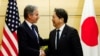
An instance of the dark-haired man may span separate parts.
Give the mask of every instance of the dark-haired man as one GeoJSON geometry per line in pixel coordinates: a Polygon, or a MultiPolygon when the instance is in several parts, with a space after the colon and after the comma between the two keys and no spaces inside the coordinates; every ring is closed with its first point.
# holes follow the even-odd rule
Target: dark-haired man
{"type": "Polygon", "coordinates": [[[76,29],[71,27],[66,24],[68,19],[68,15],[66,11],[64,9],[60,8],[55,8],[52,21],[53,22],[53,26],[56,28],[50,32],[49,38],[49,42],[48,49],[46,51],[46,55],[49,56],[83,56],[82,48],[81,45],[78,33],[76,29]]]}

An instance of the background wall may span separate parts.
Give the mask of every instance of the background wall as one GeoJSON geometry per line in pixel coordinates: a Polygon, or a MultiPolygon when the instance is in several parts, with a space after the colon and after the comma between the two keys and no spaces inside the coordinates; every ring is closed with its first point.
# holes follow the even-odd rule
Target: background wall
{"type": "MultiPolygon", "coordinates": [[[[52,21],[52,16],[54,8],[59,7],[59,8],[63,8],[68,12],[69,16],[68,23],[67,24],[75,28],[79,31],[81,17],[84,1],[84,0],[17,0],[17,4],[19,11],[20,19],[22,23],[24,19],[23,16],[23,10],[25,6],[29,4],[34,5],[36,5],[38,7],[40,15],[40,18],[37,24],[39,28],[40,35],[44,38],[48,38],[49,34],[49,33],[54,27],[53,28],[52,23],[51,19],[52,21]]],[[[8,4],[8,0],[0,0],[0,43],[1,45],[2,35],[2,31],[4,24],[5,17],[7,5],[8,4]]],[[[94,0],[94,3],[96,14],[97,23],[99,27],[99,32],[100,30],[100,5],[99,7],[100,3],[100,0],[94,0]]]]}

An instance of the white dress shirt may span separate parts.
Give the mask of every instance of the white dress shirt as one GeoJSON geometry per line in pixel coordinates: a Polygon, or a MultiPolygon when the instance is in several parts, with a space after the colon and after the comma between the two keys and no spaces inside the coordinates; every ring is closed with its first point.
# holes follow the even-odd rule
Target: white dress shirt
{"type": "MultiPolygon", "coordinates": [[[[64,24],[58,29],[55,30],[60,30],[59,33],[59,39],[60,39],[62,32],[65,26],[65,24],[64,24]]],[[[56,32],[55,41],[55,49],[57,49],[57,34],[56,32]]]]}

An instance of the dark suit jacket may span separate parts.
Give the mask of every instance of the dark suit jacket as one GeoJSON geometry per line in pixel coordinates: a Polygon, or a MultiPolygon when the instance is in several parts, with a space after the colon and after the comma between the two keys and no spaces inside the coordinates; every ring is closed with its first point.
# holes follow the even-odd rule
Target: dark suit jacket
{"type": "Polygon", "coordinates": [[[48,49],[46,50],[47,56],[83,56],[82,48],[80,42],[79,36],[77,30],[73,28],[66,25],[65,26],[63,30],[59,41],[59,45],[57,46],[58,48],[59,49],[55,50],[55,41],[56,29],[54,29],[54,30],[50,32],[49,41],[48,49]]]}
{"type": "MultiPolygon", "coordinates": [[[[39,37],[39,44],[38,41],[37,42],[36,38],[33,33],[32,31],[26,23],[25,21],[19,26],[18,30],[17,34],[18,32],[18,42],[19,52],[19,56],[39,56],[39,51],[40,45],[45,45],[46,42],[41,39],[39,33],[38,35],[39,37]]],[[[38,33],[38,29],[35,25],[35,28],[37,32],[38,33]]]]}

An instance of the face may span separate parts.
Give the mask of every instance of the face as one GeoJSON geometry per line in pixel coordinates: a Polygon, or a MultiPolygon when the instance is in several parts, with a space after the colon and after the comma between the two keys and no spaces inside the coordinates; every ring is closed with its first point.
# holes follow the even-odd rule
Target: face
{"type": "Polygon", "coordinates": [[[38,19],[39,19],[39,15],[38,10],[36,10],[32,13],[34,14],[30,14],[29,17],[31,23],[37,23],[38,19]]]}
{"type": "Polygon", "coordinates": [[[60,24],[60,20],[58,16],[57,16],[55,12],[52,17],[53,26],[56,27],[58,27],[60,24]]]}

